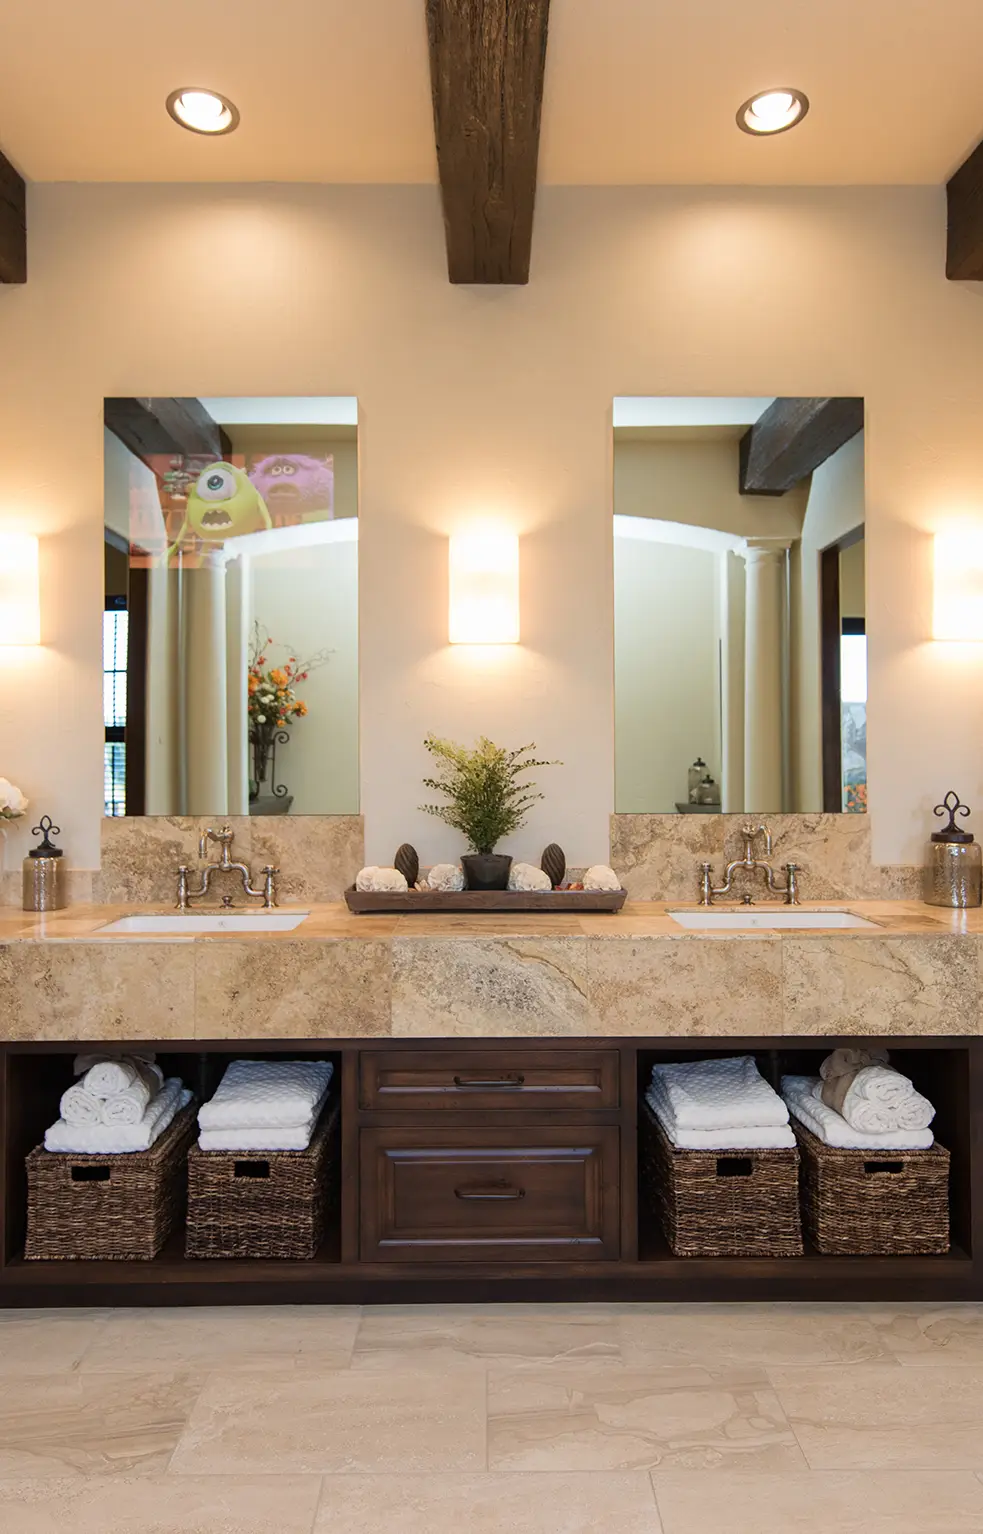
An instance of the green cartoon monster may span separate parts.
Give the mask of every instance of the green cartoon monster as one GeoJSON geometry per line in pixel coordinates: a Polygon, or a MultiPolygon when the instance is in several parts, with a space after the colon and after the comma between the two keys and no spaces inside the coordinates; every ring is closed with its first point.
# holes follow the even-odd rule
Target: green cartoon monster
{"type": "Polygon", "coordinates": [[[190,531],[206,542],[222,542],[229,538],[270,528],[273,524],[264,500],[243,470],[224,462],[216,462],[202,471],[188,494],[184,523],[175,542],[168,552],[168,557],[174,554],[190,531]]]}

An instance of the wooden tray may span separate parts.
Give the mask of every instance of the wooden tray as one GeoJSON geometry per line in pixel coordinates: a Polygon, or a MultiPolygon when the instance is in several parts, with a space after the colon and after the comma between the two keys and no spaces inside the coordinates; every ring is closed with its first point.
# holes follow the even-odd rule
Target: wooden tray
{"type": "Polygon", "coordinates": [[[425,891],[383,892],[360,892],[353,885],[344,892],[349,910],[357,914],[451,913],[456,912],[480,913],[555,912],[615,912],[621,909],[627,897],[627,890],[605,891],[556,890],[551,892],[493,891],[466,890],[459,892],[425,891]]]}

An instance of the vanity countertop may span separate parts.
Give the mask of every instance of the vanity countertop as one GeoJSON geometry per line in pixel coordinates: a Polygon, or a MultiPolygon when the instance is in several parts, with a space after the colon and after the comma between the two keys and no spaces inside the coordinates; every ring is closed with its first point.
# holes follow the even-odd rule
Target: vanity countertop
{"type": "MultiPolygon", "coordinates": [[[[804,902],[800,909],[852,911],[875,925],[859,928],[708,932],[679,927],[666,912],[687,909],[683,902],[628,902],[619,914],[352,916],[342,904],[312,904],[299,927],[287,932],[104,935],[100,929],[123,916],[173,910],[163,906],[81,906],[37,917],[11,909],[0,911],[0,1040],[109,1040],[554,1037],[974,1036],[983,1033],[983,910],[951,912],[916,902],[865,901],[804,902]]],[[[789,909],[761,903],[754,912],[789,909]]]]}

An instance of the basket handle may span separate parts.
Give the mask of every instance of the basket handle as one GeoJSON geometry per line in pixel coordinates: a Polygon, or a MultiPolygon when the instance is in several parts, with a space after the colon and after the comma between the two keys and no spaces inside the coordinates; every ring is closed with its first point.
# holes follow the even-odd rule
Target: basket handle
{"type": "Polygon", "coordinates": [[[266,1160],[255,1160],[251,1161],[243,1160],[234,1162],[234,1170],[233,1174],[236,1179],[270,1179],[270,1162],[266,1160]]]}
{"type": "Polygon", "coordinates": [[[717,1157],[716,1174],[718,1178],[743,1178],[750,1177],[753,1173],[753,1160],[748,1157],[717,1157]]]}
{"type": "Polygon", "coordinates": [[[111,1178],[111,1169],[109,1165],[92,1165],[83,1164],[72,1166],[70,1170],[71,1181],[75,1183],[94,1183],[109,1182],[111,1178]]]}
{"type": "Polygon", "coordinates": [[[870,1175],[896,1175],[904,1172],[904,1163],[900,1161],[865,1161],[864,1166],[864,1173],[870,1175]]]}

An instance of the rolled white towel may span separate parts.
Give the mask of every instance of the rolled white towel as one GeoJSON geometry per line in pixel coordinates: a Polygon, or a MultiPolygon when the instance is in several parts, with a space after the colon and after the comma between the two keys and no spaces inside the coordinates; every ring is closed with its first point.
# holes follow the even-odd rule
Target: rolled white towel
{"type": "Polygon", "coordinates": [[[90,1093],[82,1082],[76,1082],[64,1092],[60,1100],[60,1112],[63,1119],[67,1124],[78,1127],[96,1125],[102,1122],[102,1101],[90,1093]]]}
{"type": "Polygon", "coordinates": [[[916,1090],[910,1080],[889,1067],[871,1066],[860,1070],[846,1091],[841,1110],[843,1118],[857,1130],[867,1133],[882,1133],[900,1130],[926,1130],[934,1120],[935,1110],[931,1102],[916,1090]]]}
{"type": "Polygon", "coordinates": [[[788,1110],[778,1095],[760,1074],[753,1056],[742,1056],[654,1066],[651,1083],[665,1096],[668,1108],[680,1129],[730,1129],[788,1125],[788,1110]]]}
{"type": "Polygon", "coordinates": [[[47,1151],[95,1155],[125,1154],[149,1149],[170,1125],[177,1113],[191,1102],[192,1095],[177,1078],[170,1078],[150,1105],[142,1121],[134,1126],[101,1124],[86,1126],[73,1126],[60,1119],[46,1131],[44,1144],[47,1151]]]}
{"type": "Polygon", "coordinates": [[[793,1116],[823,1142],[833,1148],[882,1150],[897,1149],[929,1149],[934,1142],[933,1130],[899,1130],[888,1133],[871,1134],[855,1129],[840,1114],[823,1102],[815,1093],[820,1077],[788,1075],[781,1080],[782,1094],[793,1116]]]}
{"type": "Polygon", "coordinates": [[[236,1060],[229,1065],[215,1094],[199,1111],[199,1123],[202,1129],[292,1128],[305,1126],[317,1115],[328,1091],[333,1073],[332,1063],[316,1061],[236,1060]]]}
{"type": "Polygon", "coordinates": [[[102,1102],[102,1123],[109,1125],[135,1125],[141,1122],[154,1094],[144,1080],[138,1079],[127,1090],[115,1094],[102,1102]]]}
{"type": "Polygon", "coordinates": [[[136,1057],[121,1057],[119,1058],[98,1060],[86,1072],[83,1078],[85,1088],[93,1097],[107,1099],[128,1091],[140,1080],[145,1080],[151,1091],[159,1090],[163,1082],[163,1072],[155,1063],[143,1061],[136,1057]]]}

